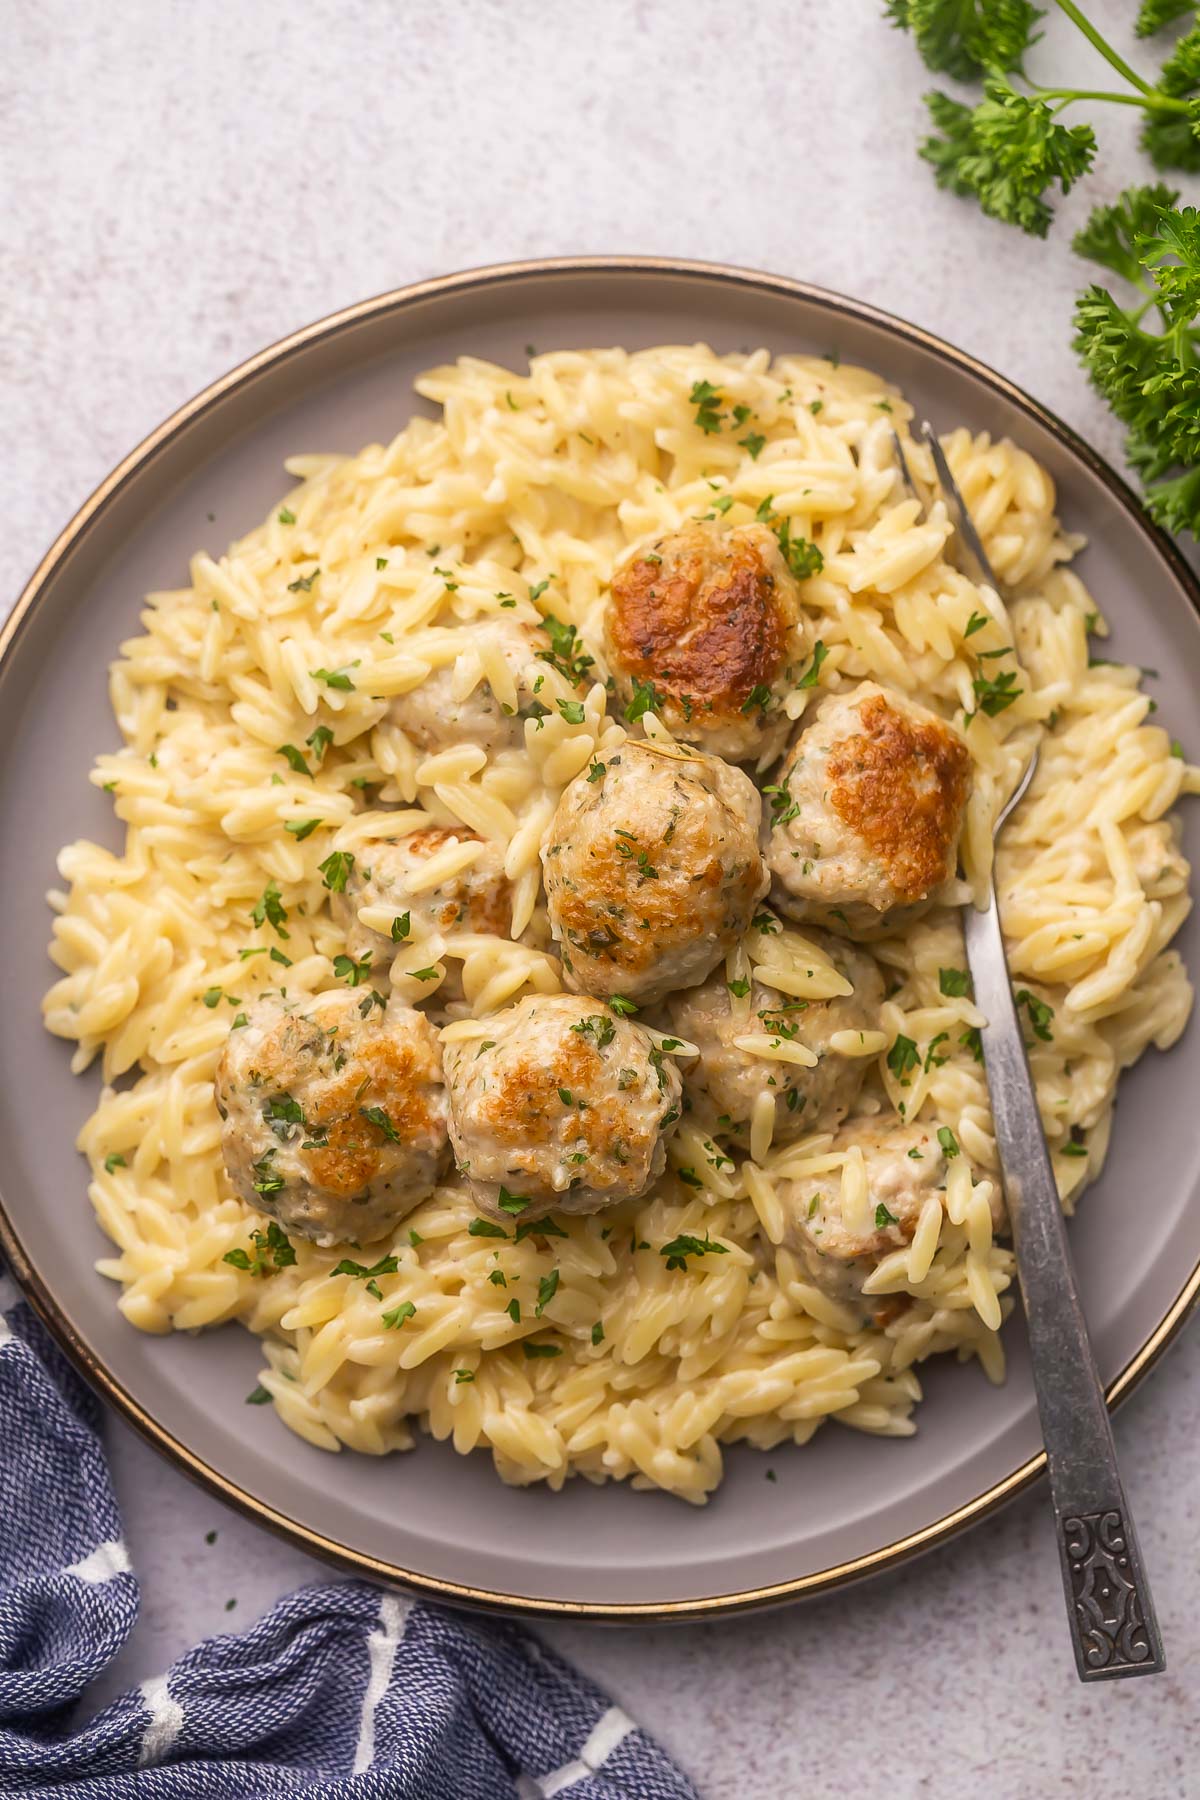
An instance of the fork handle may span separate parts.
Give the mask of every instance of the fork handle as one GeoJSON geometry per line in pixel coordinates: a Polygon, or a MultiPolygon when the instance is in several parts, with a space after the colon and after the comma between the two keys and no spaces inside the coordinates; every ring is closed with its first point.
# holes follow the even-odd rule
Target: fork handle
{"type": "Polygon", "coordinates": [[[1046,1453],[1062,1571],[1078,1673],[1084,1682],[1164,1670],[1165,1657],[1153,1604],[1119,1470],[1108,1412],[1076,1287],[1064,1221],[1012,991],[994,894],[986,912],[967,907],[964,930],[976,1001],[987,1018],[981,1040],[1027,1324],[1035,1389],[1046,1453]]]}

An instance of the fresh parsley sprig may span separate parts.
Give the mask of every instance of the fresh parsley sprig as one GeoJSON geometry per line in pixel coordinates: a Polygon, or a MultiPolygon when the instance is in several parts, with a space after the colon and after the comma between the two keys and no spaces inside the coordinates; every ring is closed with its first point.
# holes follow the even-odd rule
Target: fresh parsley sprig
{"type": "MultiPolygon", "coordinates": [[[[1091,166],[1098,144],[1090,124],[1065,124],[1059,115],[1078,102],[1121,104],[1140,108],[1144,116],[1141,145],[1158,169],[1200,170],[1200,23],[1177,40],[1154,81],[1144,78],[1100,32],[1074,0],[1054,2],[1107,62],[1123,84],[1118,92],[1078,86],[1037,86],[1025,79],[1022,62],[1042,13],[1026,0],[887,0],[886,17],[910,33],[928,69],[962,80],[983,79],[984,99],[970,107],[936,90],[925,97],[936,131],[919,146],[939,185],[957,194],[974,197],[986,213],[1042,238],[1053,217],[1046,195],[1056,188],[1064,195],[1091,166]]],[[[1175,0],[1145,0],[1138,17],[1137,33],[1147,37],[1189,9],[1175,0]]]]}
{"type": "Polygon", "coordinates": [[[1092,284],[1079,296],[1075,311],[1075,347],[1093,383],[1126,429],[1126,455],[1143,482],[1148,510],[1169,531],[1200,533],[1200,282],[1200,215],[1195,207],[1177,207],[1178,193],[1160,184],[1126,190],[1112,206],[1097,207],[1074,241],[1075,251],[1117,274],[1133,288],[1132,305],[1123,305],[1106,288],[1092,284]]]}

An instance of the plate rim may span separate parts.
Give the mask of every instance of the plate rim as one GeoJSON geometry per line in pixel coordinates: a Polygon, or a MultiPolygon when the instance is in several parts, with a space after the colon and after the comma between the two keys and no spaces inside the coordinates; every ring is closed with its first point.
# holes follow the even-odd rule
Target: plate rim
{"type": "MultiPolygon", "coordinates": [[[[0,669],[12,653],[47,586],[116,495],[190,423],[242,385],[316,342],[330,339],[363,320],[452,294],[484,290],[532,277],[623,274],[694,278],[799,299],[836,317],[850,317],[932,353],[982,383],[1044,429],[1090,470],[1164,563],[1194,611],[1200,617],[1200,582],[1174,542],[1149,516],[1124,478],[1069,425],[1015,383],[933,332],[872,304],[787,276],[717,262],[632,255],[583,255],[529,259],[477,266],[405,285],[342,308],[290,333],[231,368],[173,411],[112,469],[64,526],[36,566],[0,630],[0,669]]],[[[917,1531],[851,1560],[765,1586],[676,1601],[595,1602],[530,1597],[456,1582],[402,1568],[302,1525],[216,1470],[138,1402],[82,1336],[27,1254],[0,1190],[0,1247],[19,1289],[78,1371],[151,1446],[188,1477],[264,1529],[348,1573],[475,1610],[540,1617],[581,1618],[614,1623],[666,1623],[736,1614],[822,1593],[899,1566],[986,1518],[1037,1480],[1046,1469],[1045,1451],[1039,1451],[970,1500],[917,1531]]],[[[1163,1316],[1105,1390],[1110,1411],[1129,1395],[1171,1345],[1200,1298],[1200,1266],[1197,1261],[1163,1316]]]]}

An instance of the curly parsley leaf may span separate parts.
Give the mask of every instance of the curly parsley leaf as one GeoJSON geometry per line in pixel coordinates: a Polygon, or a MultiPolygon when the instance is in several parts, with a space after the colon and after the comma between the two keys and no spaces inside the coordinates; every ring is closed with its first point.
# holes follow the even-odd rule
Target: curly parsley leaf
{"type": "Polygon", "coordinates": [[[961,196],[975,196],[985,214],[1044,238],[1053,215],[1044,195],[1055,185],[1064,196],[1090,167],[1096,151],[1096,137],[1090,125],[1064,125],[1047,100],[1019,92],[997,74],[985,81],[985,99],[972,109],[936,91],[926,98],[933,123],[941,135],[925,139],[919,153],[933,167],[938,185],[961,196]]]}
{"type": "Polygon", "coordinates": [[[1009,71],[1019,68],[1025,52],[1034,40],[1033,28],[1043,13],[1028,0],[890,0],[885,11],[893,24],[910,32],[928,69],[966,82],[994,70],[1009,71]]]}

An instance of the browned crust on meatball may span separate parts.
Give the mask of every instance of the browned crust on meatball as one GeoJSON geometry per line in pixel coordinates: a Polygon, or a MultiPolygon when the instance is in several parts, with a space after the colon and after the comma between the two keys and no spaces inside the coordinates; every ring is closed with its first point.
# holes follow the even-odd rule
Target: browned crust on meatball
{"type": "Polygon", "coordinates": [[[725,533],[694,524],[659,540],[650,552],[636,555],[613,576],[606,625],[612,656],[625,675],[651,681],[683,713],[700,706],[706,717],[735,716],[755,688],[777,678],[798,613],[797,588],[786,571],[769,566],[769,548],[748,530],[725,533]]]}
{"type": "Polygon", "coordinates": [[[828,757],[829,799],[837,814],[877,855],[898,895],[904,901],[923,900],[953,872],[950,862],[968,792],[970,755],[958,735],[940,721],[916,722],[890,706],[882,695],[872,695],[858,709],[864,732],[836,742],[828,757]]]}
{"type": "Polygon", "coordinates": [[[425,1094],[441,1075],[430,1047],[386,1036],[364,1048],[341,1077],[330,1082],[318,1110],[305,1117],[309,1138],[324,1138],[324,1142],[309,1152],[312,1181],[333,1195],[346,1198],[360,1192],[379,1173],[382,1149],[389,1140],[388,1130],[364,1116],[367,1109],[383,1111],[396,1137],[407,1143],[429,1141],[439,1127],[425,1094]]]}
{"type": "MultiPolygon", "coordinates": [[[[614,835],[610,842],[602,841],[590,850],[591,879],[586,892],[565,884],[557,888],[555,899],[560,927],[567,944],[620,968],[643,969],[646,943],[668,946],[690,940],[696,931],[693,909],[683,904],[677,888],[651,874],[656,844],[643,845],[635,838],[614,835]],[[605,926],[605,911],[614,915],[614,929],[605,926]]],[[[749,863],[733,874],[723,867],[719,844],[691,875],[692,888],[726,891],[730,907],[746,908],[760,892],[759,867],[749,863]]]]}

